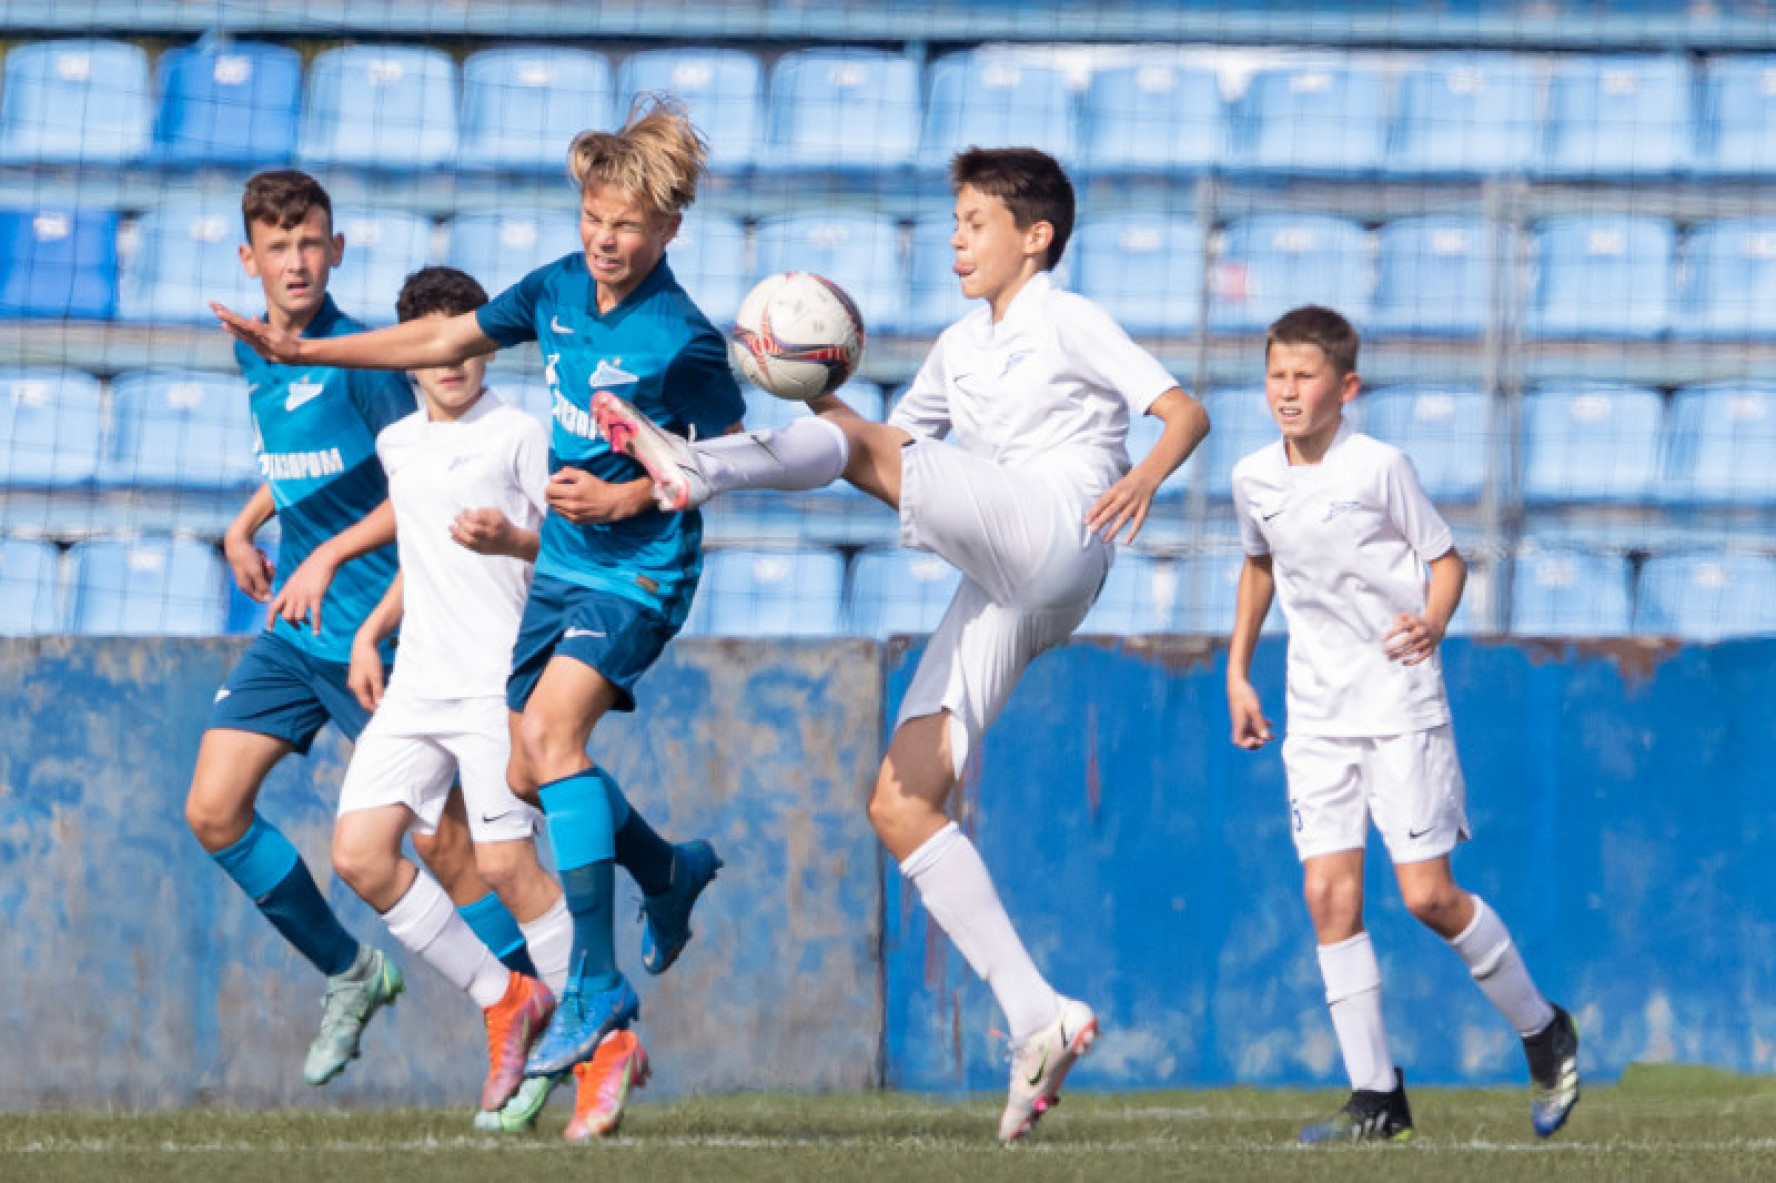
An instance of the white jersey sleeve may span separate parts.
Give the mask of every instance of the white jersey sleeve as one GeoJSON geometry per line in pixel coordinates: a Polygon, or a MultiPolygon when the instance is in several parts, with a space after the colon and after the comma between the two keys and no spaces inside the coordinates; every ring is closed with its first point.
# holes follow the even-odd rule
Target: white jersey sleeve
{"type": "Polygon", "coordinates": [[[1065,298],[1065,313],[1054,322],[1064,350],[1088,381],[1101,389],[1116,392],[1127,404],[1132,415],[1145,415],[1157,399],[1180,384],[1152,354],[1135,342],[1111,316],[1086,298],[1065,298]]]}
{"type": "Polygon", "coordinates": [[[948,434],[951,426],[945,379],[944,354],[949,330],[939,337],[910,385],[897,402],[888,418],[888,422],[918,438],[942,439],[948,434]]]}
{"type": "Polygon", "coordinates": [[[1421,561],[1428,564],[1454,548],[1453,533],[1424,491],[1410,458],[1403,452],[1392,453],[1382,475],[1382,494],[1385,499],[1387,515],[1421,561]]]}
{"type": "Polygon", "coordinates": [[[532,521],[514,523],[525,529],[537,529],[547,513],[546,490],[549,478],[548,463],[549,438],[546,430],[535,420],[526,416],[518,430],[516,442],[512,452],[513,478],[515,486],[522,491],[534,512],[532,521]]]}
{"type": "Polygon", "coordinates": [[[1270,547],[1262,532],[1256,508],[1251,498],[1248,482],[1243,477],[1242,469],[1248,466],[1246,462],[1235,467],[1232,477],[1232,501],[1243,550],[1246,555],[1252,557],[1262,557],[1270,554],[1270,547]]]}

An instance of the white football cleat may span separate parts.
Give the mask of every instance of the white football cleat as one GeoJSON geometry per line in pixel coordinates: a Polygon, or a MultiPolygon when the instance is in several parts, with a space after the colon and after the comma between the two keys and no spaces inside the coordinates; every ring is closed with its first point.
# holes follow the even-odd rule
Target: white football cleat
{"type": "Polygon", "coordinates": [[[1098,1021],[1092,1009],[1083,1002],[1063,998],[1056,1020],[1012,1049],[1009,1093],[998,1134],[1001,1143],[1012,1143],[1025,1137],[1044,1114],[1059,1103],[1059,1091],[1075,1061],[1092,1047],[1098,1037],[1098,1021]]]}
{"type": "Polygon", "coordinates": [[[655,503],[665,512],[682,512],[697,508],[708,500],[712,492],[688,440],[661,428],[626,400],[601,390],[594,395],[591,407],[597,430],[611,448],[641,464],[653,482],[655,503]]]}

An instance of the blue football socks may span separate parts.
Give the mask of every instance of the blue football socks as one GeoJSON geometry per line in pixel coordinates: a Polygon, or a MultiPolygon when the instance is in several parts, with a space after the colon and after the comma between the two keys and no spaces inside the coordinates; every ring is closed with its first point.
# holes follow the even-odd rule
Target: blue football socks
{"type": "Polygon", "coordinates": [[[614,952],[614,841],[611,804],[605,786],[611,782],[594,768],[542,785],[539,791],[574,932],[570,966],[581,991],[589,993],[612,989],[619,981],[614,952]]]}
{"type": "Polygon", "coordinates": [[[668,889],[672,882],[673,848],[627,800],[617,783],[601,769],[594,769],[593,774],[601,778],[610,801],[614,833],[615,862],[626,870],[645,894],[656,895],[668,889]]]}
{"type": "Polygon", "coordinates": [[[533,978],[539,977],[536,968],[529,954],[525,939],[517,921],[496,894],[490,891],[487,895],[469,904],[458,907],[458,913],[476,935],[508,970],[533,978]]]}
{"type": "Polygon", "coordinates": [[[257,906],[286,940],[327,976],[336,976],[351,968],[359,950],[359,942],[343,928],[294,847],[282,833],[256,813],[245,837],[211,856],[257,906]]]}

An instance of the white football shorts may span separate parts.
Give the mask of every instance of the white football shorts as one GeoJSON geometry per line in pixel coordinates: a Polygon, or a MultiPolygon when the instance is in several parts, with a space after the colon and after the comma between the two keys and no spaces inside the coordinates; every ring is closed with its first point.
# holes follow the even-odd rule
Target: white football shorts
{"type": "Polygon", "coordinates": [[[1465,788],[1451,725],[1446,725],[1389,737],[1359,738],[1308,736],[1285,738],[1282,750],[1290,798],[1291,828],[1299,859],[1364,848],[1371,818],[1395,864],[1418,862],[1446,855],[1470,836],[1465,810],[1465,788]]]}
{"type": "Polygon", "coordinates": [[[904,545],[939,555],[965,576],[929,643],[900,708],[895,725],[948,710],[953,720],[950,733],[955,774],[960,778],[969,756],[1003,707],[1022,672],[1037,655],[1065,640],[1088,614],[1109,570],[1114,548],[1087,530],[1077,500],[1031,471],[1009,469],[935,440],[916,440],[902,448],[901,539],[904,545]]]}
{"type": "Polygon", "coordinates": [[[406,806],[416,817],[415,830],[426,835],[435,831],[453,784],[460,778],[472,841],[479,843],[530,839],[543,821],[541,812],[513,795],[506,778],[510,744],[507,706],[502,695],[447,700],[416,699],[391,688],[358,739],[344,779],[338,809],[340,815],[396,804],[406,806]]]}

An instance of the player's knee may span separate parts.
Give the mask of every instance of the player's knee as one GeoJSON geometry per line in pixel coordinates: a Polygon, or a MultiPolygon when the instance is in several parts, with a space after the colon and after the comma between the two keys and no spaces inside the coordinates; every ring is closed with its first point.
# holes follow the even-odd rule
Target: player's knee
{"type": "Polygon", "coordinates": [[[429,834],[414,833],[411,837],[415,852],[437,880],[448,888],[466,871],[474,869],[474,855],[471,847],[452,841],[440,830],[429,834]]]}
{"type": "Polygon", "coordinates": [[[1451,929],[1462,908],[1464,893],[1452,883],[1437,883],[1426,885],[1406,885],[1402,887],[1403,901],[1407,909],[1417,920],[1436,931],[1441,932],[1451,929]]]}
{"type": "Polygon", "coordinates": [[[1347,877],[1310,873],[1304,877],[1303,896],[1310,913],[1318,925],[1323,927],[1354,924],[1362,915],[1362,880],[1347,877]]]}
{"type": "Polygon", "coordinates": [[[366,841],[349,826],[342,826],[335,830],[331,852],[331,859],[335,873],[360,897],[379,896],[387,880],[391,877],[396,859],[392,853],[380,849],[376,844],[366,841]]]}
{"type": "Polygon", "coordinates": [[[185,803],[185,817],[188,827],[202,846],[211,853],[225,849],[242,838],[251,824],[251,808],[244,811],[219,805],[215,796],[200,793],[194,785],[185,803]]]}
{"type": "Polygon", "coordinates": [[[501,842],[482,845],[475,848],[475,865],[478,872],[489,888],[504,899],[525,882],[525,868],[520,860],[513,857],[507,848],[518,844],[501,842]]]}
{"type": "MultiPolygon", "coordinates": [[[[521,760],[527,778],[534,783],[542,783],[555,778],[551,773],[556,767],[569,767],[562,775],[567,775],[583,761],[583,756],[573,750],[573,745],[561,739],[547,721],[539,716],[527,714],[519,722],[514,764],[521,760]]],[[[535,791],[533,786],[528,800],[534,803],[535,791]]],[[[514,785],[514,791],[518,792],[520,786],[514,785]]]]}

